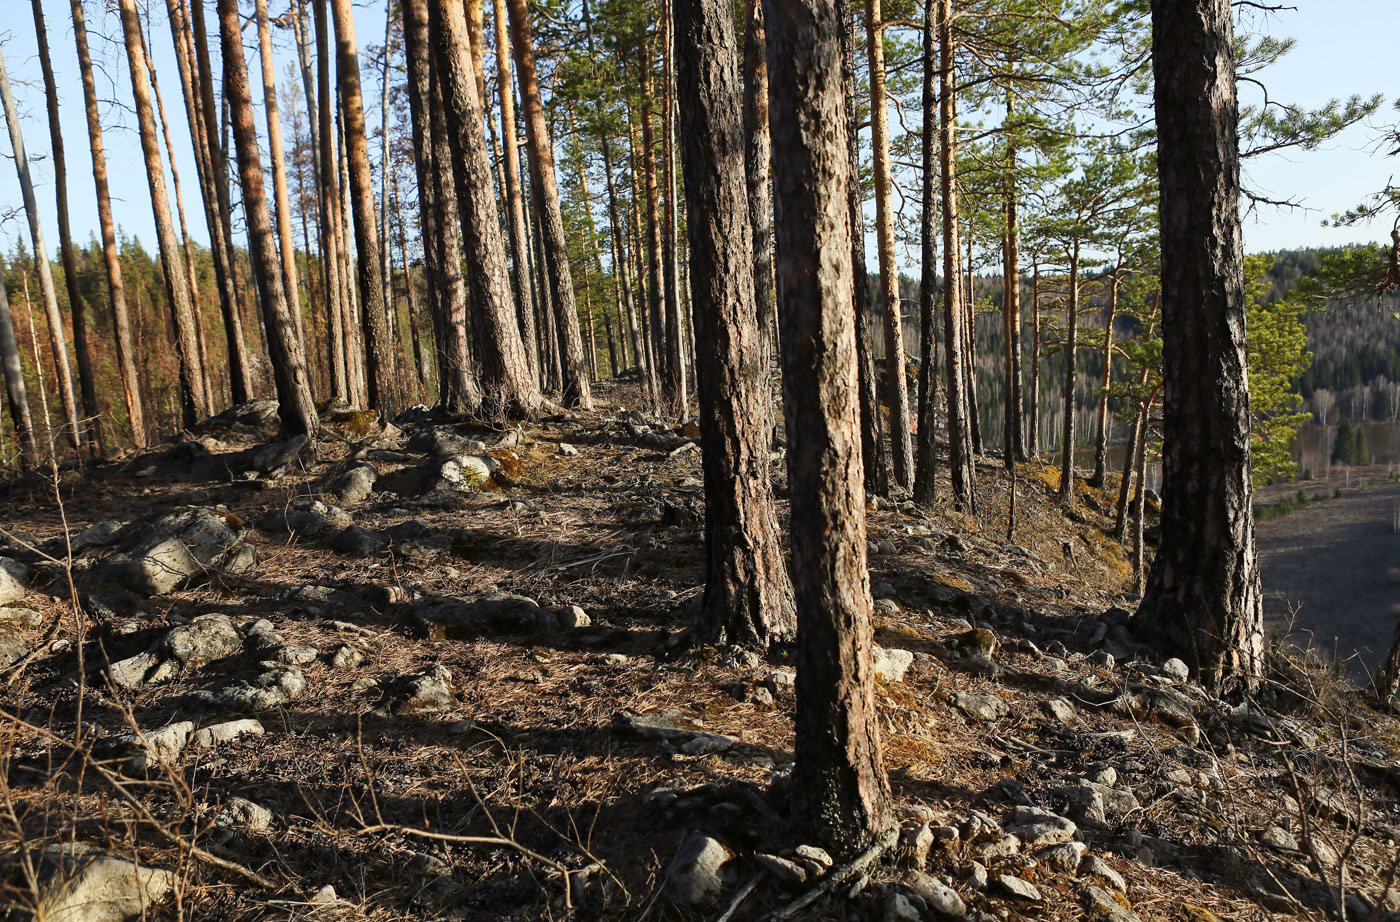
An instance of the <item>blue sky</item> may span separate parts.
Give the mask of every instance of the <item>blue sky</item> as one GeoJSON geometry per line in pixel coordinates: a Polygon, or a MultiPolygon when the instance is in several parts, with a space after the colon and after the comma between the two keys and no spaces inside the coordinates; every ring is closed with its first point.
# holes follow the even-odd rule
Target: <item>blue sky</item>
{"type": "MultiPolygon", "coordinates": [[[[1374,128],[1359,125],[1319,151],[1273,156],[1250,163],[1246,177],[1253,187],[1272,197],[1300,199],[1307,209],[1263,209],[1245,218],[1245,241],[1248,251],[1386,239],[1390,225],[1342,229],[1324,228],[1321,220],[1383,187],[1400,163],[1373,153],[1374,128]]],[[[1381,63],[1393,59],[1393,37],[1400,26],[1400,6],[1384,0],[1298,0],[1297,9],[1279,13],[1268,26],[1273,34],[1297,38],[1295,50],[1265,74],[1272,98],[1315,107],[1334,97],[1395,90],[1381,63]]],[[[88,0],[88,24],[102,109],[117,223],[154,250],[154,232],[143,165],[131,110],[129,82],[118,17],[88,0]]],[[[51,258],[57,245],[47,122],[28,0],[5,0],[9,14],[0,24],[0,38],[24,123],[25,141],[33,165],[51,258]]],[[[71,220],[75,237],[81,243],[98,229],[81,92],[74,51],[68,0],[43,0],[61,101],[62,123],[68,160],[71,220]]],[[[164,6],[159,0],[137,0],[156,7],[150,27],[152,48],[171,125],[192,236],[206,243],[193,163],[164,6]]],[[[8,251],[18,233],[28,237],[7,134],[0,133],[0,238],[8,251]]],[[[383,41],[383,0],[373,0],[357,7],[357,31],[361,48],[383,41]]],[[[290,34],[274,29],[280,81],[294,56],[290,34]]],[[[254,29],[245,30],[255,100],[261,101],[254,29]]],[[[366,94],[378,94],[378,76],[362,66],[366,94]]],[[[1241,86],[1241,98],[1246,103],[1258,100],[1257,88],[1241,86]]],[[[274,17],[288,8],[288,0],[269,0],[274,17]]],[[[1387,104],[1381,117],[1400,118],[1387,104]]],[[[366,114],[372,123],[377,120],[377,104],[366,114]]],[[[209,25],[215,26],[210,2],[209,25]]]]}

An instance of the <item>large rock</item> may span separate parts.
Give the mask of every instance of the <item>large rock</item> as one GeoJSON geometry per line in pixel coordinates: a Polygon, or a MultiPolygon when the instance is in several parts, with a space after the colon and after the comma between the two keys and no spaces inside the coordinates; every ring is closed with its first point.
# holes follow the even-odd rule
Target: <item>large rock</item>
{"type": "Polygon", "coordinates": [[[661,709],[638,714],[619,713],[612,722],[615,731],[666,744],[687,755],[704,755],[724,751],[740,741],[738,737],[712,732],[706,729],[702,721],[676,709],[661,709]]]}
{"type": "Polygon", "coordinates": [[[366,462],[361,462],[351,466],[338,474],[327,483],[324,489],[341,505],[352,506],[364,500],[374,490],[378,475],[377,470],[373,465],[366,462]]]}
{"type": "Polygon", "coordinates": [[[78,554],[95,548],[109,546],[117,539],[124,525],[118,521],[109,519],[97,521],[70,538],[69,545],[73,553],[78,554]]]}
{"type": "Polygon", "coordinates": [[[988,722],[999,720],[1010,712],[1008,705],[998,697],[991,695],[981,695],[966,693],[956,693],[948,699],[953,707],[971,719],[988,722]]]}
{"type": "Polygon", "coordinates": [[[567,622],[572,626],[577,621],[567,613],[563,615],[543,608],[535,601],[523,596],[494,592],[489,592],[471,599],[443,598],[426,600],[416,608],[415,619],[436,639],[468,639],[485,634],[526,634],[557,631],[567,622]]]}
{"type": "Polygon", "coordinates": [[[914,660],[914,656],[911,651],[900,649],[888,649],[878,646],[874,646],[872,652],[872,665],[875,675],[887,683],[901,682],[914,660]]]}
{"type": "Polygon", "coordinates": [[[388,700],[381,711],[401,716],[422,716],[440,713],[457,707],[458,701],[451,687],[452,674],[446,666],[436,665],[428,671],[403,678],[391,689],[388,700]]]}
{"type": "Polygon", "coordinates": [[[299,537],[315,539],[330,538],[351,524],[351,517],[338,507],[317,500],[304,499],[298,500],[283,508],[270,509],[258,519],[258,529],[270,533],[289,533],[299,537]]]}
{"type": "Polygon", "coordinates": [[[195,700],[211,707],[260,711],[279,707],[299,697],[306,691],[307,682],[302,672],[294,667],[277,667],[264,673],[252,682],[240,681],[217,692],[199,691],[192,696],[195,700]]]}
{"type": "Polygon", "coordinates": [[[189,746],[196,749],[205,750],[249,736],[263,736],[266,730],[260,721],[253,719],[240,719],[216,724],[194,731],[189,738],[189,746]]]}
{"type": "Polygon", "coordinates": [[[154,915],[153,909],[169,895],[177,879],[173,872],[140,866],[128,857],[105,853],[86,845],[71,843],[45,849],[42,855],[37,902],[37,917],[50,922],[120,922],[154,915]]]}
{"type": "Polygon", "coordinates": [[[120,750],[134,753],[127,765],[127,770],[137,774],[159,765],[173,766],[188,743],[190,735],[195,728],[191,721],[179,721],[165,726],[159,729],[138,734],[128,734],[117,738],[114,743],[120,750]]]}
{"type": "Polygon", "coordinates": [[[198,616],[188,624],[175,627],[166,634],[160,645],[161,651],[186,669],[197,669],[207,664],[242,652],[244,644],[243,638],[227,616],[219,614],[198,616]]]}
{"type": "Polygon", "coordinates": [[[1031,807],[1018,807],[1015,812],[1012,824],[1007,831],[1018,838],[1028,847],[1038,847],[1073,841],[1078,830],[1076,824],[1068,819],[1046,811],[1031,807]]]}
{"type": "Polygon", "coordinates": [[[684,840],[666,871],[667,880],[679,902],[692,907],[700,908],[713,906],[732,882],[733,874],[726,866],[735,855],[718,840],[697,832],[684,840]]]}
{"type": "Polygon", "coordinates": [[[141,594],[151,596],[170,592],[205,579],[227,561],[239,546],[245,531],[243,524],[236,516],[203,508],[190,508],[164,515],[139,528],[132,544],[109,557],[98,569],[98,576],[141,594]]]}
{"type": "Polygon", "coordinates": [[[289,439],[271,442],[248,450],[242,456],[242,467],[246,470],[255,471],[266,476],[274,477],[290,469],[307,458],[312,454],[312,446],[309,437],[305,435],[298,435],[289,439]]]}
{"type": "Polygon", "coordinates": [[[28,576],[23,565],[9,558],[0,558],[0,604],[6,604],[21,600],[28,594],[28,576]]]}

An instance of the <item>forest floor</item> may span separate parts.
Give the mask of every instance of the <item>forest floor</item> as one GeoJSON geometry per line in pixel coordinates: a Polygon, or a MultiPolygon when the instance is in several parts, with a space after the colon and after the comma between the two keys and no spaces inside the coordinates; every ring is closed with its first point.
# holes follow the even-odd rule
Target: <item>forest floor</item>
{"type": "MultiPolygon", "coordinates": [[[[0,682],[0,905],[74,922],[139,915],[195,919],[762,919],[832,876],[782,821],[792,750],[792,674],[782,650],[768,658],[687,644],[702,585],[703,501],[694,436],[626,411],[636,393],[603,387],[598,411],[555,416],[515,430],[417,423],[383,429],[365,414],[332,413],[317,446],[264,446],[274,422],[266,402],[210,421],[186,440],[78,472],[10,481],[0,491],[7,560],[0,557],[0,682]]],[[[1015,539],[1005,540],[1010,481],[998,462],[978,465],[980,518],[878,499],[868,509],[884,755],[900,825],[898,846],[789,917],[801,919],[1252,919],[1395,916],[1400,898],[1388,890],[1400,828],[1400,725],[1321,669],[1273,654],[1270,686],[1249,703],[1214,699],[1135,643],[1126,625],[1130,566],[1107,532],[1113,491],[1085,488],[1069,517],[1053,500],[1057,472],[1038,462],[1018,466],[1015,539]]],[[[772,464],[785,519],[783,463],[772,464]]]]}

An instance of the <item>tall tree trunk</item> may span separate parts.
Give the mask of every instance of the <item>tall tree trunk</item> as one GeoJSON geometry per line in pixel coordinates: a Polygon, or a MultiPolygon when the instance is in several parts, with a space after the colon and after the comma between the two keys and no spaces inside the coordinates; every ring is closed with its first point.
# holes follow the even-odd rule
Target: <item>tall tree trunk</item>
{"type": "Polygon", "coordinates": [[[746,174],[750,220],[753,235],[755,306],[758,325],[759,348],[762,356],[765,382],[772,352],[771,332],[774,328],[772,240],[771,229],[772,205],[770,185],[772,160],[768,118],[768,84],[762,0],[746,0],[744,46],[743,114],[745,141],[746,174]]]}
{"type": "MultiPolygon", "coordinates": [[[[82,83],[103,253],[112,311],[116,350],[116,362],[128,413],[128,422],[134,446],[139,449],[147,445],[147,433],[133,342],[130,317],[126,301],[111,205],[105,150],[82,5],[82,0],[71,0],[75,42],[82,83]]],[[[0,341],[0,361],[8,361],[8,355],[0,341]]],[[[25,447],[25,435],[20,433],[22,454],[25,447]]],[[[27,432],[32,446],[32,428],[27,432]]],[[[0,340],[5,336],[0,328],[0,340]]],[[[22,387],[18,397],[24,397],[22,387]]]]}
{"type": "Polygon", "coordinates": [[[706,579],[702,610],[704,631],[714,642],[762,649],[795,636],[796,622],[792,591],[783,556],[768,468],[769,444],[765,354],[754,299],[752,236],[746,182],[745,137],[731,6],[722,0],[675,0],[673,9],[679,68],[677,86],[683,123],[682,137],[691,261],[691,306],[699,361],[698,400],[705,485],[706,579]]]}
{"type": "Polygon", "coordinates": [[[960,298],[959,247],[959,220],[956,179],[956,133],[954,99],[956,80],[952,34],[952,0],[937,0],[940,55],[940,107],[939,118],[940,174],[942,211],[945,347],[947,385],[946,412],[952,494],[955,507],[969,513],[976,509],[975,478],[970,430],[966,364],[970,357],[965,352],[964,313],[960,298]]]}
{"type": "Polygon", "coordinates": [[[1074,414],[1078,345],[1077,327],[1080,292],[1079,278],[1080,262],[1080,244],[1077,239],[1072,246],[1069,266],[1066,333],[1064,352],[1066,367],[1062,395],[1063,415],[1061,437],[1060,482],[1057,500],[1067,506],[1072,504],[1074,495],[1074,461],[1076,430],[1074,414]]]}
{"type": "Polygon", "coordinates": [[[269,354],[279,405],[282,433],[314,435],[319,423],[306,371],[305,359],[284,287],[284,278],[268,207],[249,78],[243,51],[238,0],[218,0],[225,90],[236,147],[244,214],[248,226],[250,258],[264,325],[268,335],[269,354]]]}
{"type": "Polygon", "coordinates": [[[664,257],[660,206],[656,172],[655,143],[652,119],[652,102],[653,98],[651,60],[649,50],[643,41],[640,60],[641,92],[641,129],[642,145],[638,155],[644,176],[647,216],[648,250],[649,329],[659,385],[658,402],[673,412],[676,404],[678,379],[670,366],[681,361],[681,356],[672,354],[665,336],[664,257]]]}
{"type": "Polygon", "coordinates": [[[871,606],[860,443],[853,304],[852,232],[848,194],[853,172],[841,127],[846,114],[842,89],[840,21],[832,4],[806,0],[766,0],[773,158],[784,167],[775,172],[775,224],[792,522],[792,571],[797,607],[802,612],[795,660],[798,672],[793,807],[794,824],[835,855],[849,857],[886,830],[889,796],[873,694],[871,606]]]}
{"type": "MultiPolygon", "coordinates": [[[[966,282],[962,302],[964,317],[962,329],[964,343],[967,409],[973,455],[978,456],[985,454],[981,430],[980,399],[977,387],[977,369],[975,295],[973,280],[973,238],[971,220],[966,227],[965,239],[966,245],[966,282]]],[[[954,117],[956,117],[956,95],[954,101],[954,117]]]]}
{"type": "Polygon", "coordinates": [[[395,381],[392,345],[389,335],[383,283],[379,233],[365,125],[352,0],[331,0],[337,44],[337,69],[343,113],[343,139],[346,149],[355,238],[358,258],[356,264],[360,297],[360,316],[364,341],[364,360],[369,404],[386,420],[396,412],[399,402],[395,381]]]}
{"type": "Polygon", "coordinates": [[[1239,207],[1238,106],[1235,85],[1232,9],[1229,0],[1152,0],[1153,54],[1161,209],[1164,400],[1163,419],[1163,487],[1158,550],[1134,625],[1165,652],[1182,657],[1205,685],[1216,689],[1232,680],[1252,681],[1262,671],[1264,631],[1252,512],[1250,417],[1245,345],[1245,299],[1239,207]]]}
{"type": "Polygon", "coordinates": [[[892,464],[895,483],[907,489],[914,484],[914,463],[910,424],[910,410],[906,383],[905,356],[894,234],[894,215],[884,51],[884,26],[880,0],[866,0],[866,32],[871,100],[871,118],[878,263],[880,272],[885,350],[885,390],[890,422],[892,464]]]}
{"type": "Polygon", "coordinates": [[[450,415],[476,413],[483,400],[481,385],[467,339],[468,287],[462,269],[461,230],[456,182],[453,173],[451,148],[430,44],[427,9],[421,2],[403,4],[404,30],[410,111],[413,127],[414,159],[419,190],[420,232],[423,242],[428,294],[433,318],[439,374],[439,403],[450,415]]]}
{"type": "Polygon", "coordinates": [[[913,495],[915,502],[931,506],[935,500],[936,450],[935,418],[936,414],[937,375],[935,321],[937,298],[937,257],[935,233],[936,181],[937,160],[934,132],[930,129],[937,123],[937,69],[935,61],[936,17],[934,3],[925,2],[923,37],[922,108],[924,124],[931,130],[924,131],[921,146],[923,172],[921,218],[920,339],[920,366],[917,405],[917,435],[913,495]]]}
{"type": "Polygon", "coordinates": [[[512,262],[511,266],[514,283],[514,305],[531,372],[539,380],[539,357],[535,354],[536,333],[531,295],[530,264],[526,242],[525,207],[520,181],[520,165],[510,58],[510,43],[504,0],[496,0],[493,15],[495,33],[498,93],[501,118],[503,184],[507,211],[507,228],[512,262]]]}
{"type": "Polygon", "coordinates": [[[544,114],[533,49],[533,39],[526,0],[504,0],[511,29],[511,40],[520,86],[531,180],[539,206],[540,238],[549,285],[549,295],[559,339],[563,402],[565,406],[588,409],[592,406],[590,385],[584,363],[582,342],[555,175],[555,162],[544,114]]]}
{"type": "Polygon", "coordinates": [[[483,382],[488,396],[509,413],[532,416],[544,402],[529,366],[512,303],[504,243],[482,130],[482,116],[469,54],[465,16],[455,4],[443,7],[420,0],[404,0],[419,16],[423,5],[430,6],[431,28],[451,148],[466,262],[471,278],[472,320],[481,333],[483,382]]]}
{"type": "Polygon", "coordinates": [[[0,52],[0,98],[2,98],[33,248],[33,253],[49,328],[49,345],[56,372],[56,381],[63,411],[63,426],[66,440],[75,451],[82,451],[84,442],[68,358],[65,333],[56,293],[22,136],[20,123],[4,59],[0,52]]]}
{"type": "Polygon", "coordinates": [[[390,177],[392,170],[390,135],[389,101],[391,89],[390,75],[393,58],[393,30],[394,12],[392,3],[385,3],[385,33],[382,54],[380,116],[380,201],[382,205],[380,212],[379,236],[381,243],[381,273],[384,283],[384,295],[392,342],[392,335],[396,317],[394,308],[392,270],[392,242],[390,236],[390,177]]]}
{"type": "Polygon", "coordinates": [[[1109,283],[1109,298],[1106,310],[1104,356],[1104,366],[1100,386],[1101,390],[1096,410],[1096,438],[1094,471],[1089,481],[1090,486],[1100,487],[1104,484],[1106,475],[1107,449],[1111,427],[1110,423],[1108,390],[1112,383],[1113,327],[1118,302],[1119,286],[1118,266],[1114,268],[1109,283]]]}
{"type": "MultiPolygon", "coordinates": [[[[33,471],[38,467],[40,460],[23,372],[19,348],[16,339],[6,287],[3,282],[4,274],[4,259],[0,256],[0,369],[3,373],[7,402],[19,447],[19,467],[21,472],[33,471]]],[[[81,29],[81,19],[77,25],[81,29]]]]}
{"type": "Polygon", "coordinates": [[[292,228],[290,197],[276,89],[276,78],[266,0],[256,0],[255,12],[258,31],[265,114],[274,188],[274,209],[278,234],[283,283],[288,309],[292,317],[296,336],[304,351],[306,342],[301,308],[295,246],[292,228]]]}
{"type": "Polygon", "coordinates": [[[198,345],[185,270],[172,219],[160,154],[144,56],[142,32],[134,0],[120,0],[120,10],[141,143],[146,170],[166,292],[175,322],[175,343],[179,368],[182,423],[187,428],[192,428],[204,414],[200,397],[204,392],[203,374],[198,362],[198,345]]]}
{"type": "Polygon", "coordinates": [[[361,310],[355,266],[356,254],[352,244],[354,233],[352,226],[352,205],[344,120],[344,103],[337,91],[336,119],[337,161],[339,197],[337,202],[338,232],[341,242],[340,246],[342,290],[344,294],[344,323],[347,369],[358,406],[367,406],[369,398],[365,367],[366,355],[362,333],[361,310]]]}
{"type": "Polygon", "coordinates": [[[1032,339],[1028,431],[1027,440],[1030,455],[1034,457],[1039,455],[1041,447],[1040,406],[1040,357],[1041,353],[1040,322],[1040,265],[1038,256],[1032,255],[1031,314],[1032,339]]]}
{"type": "MultiPolygon", "coordinates": [[[[886,457],[879,408],[877,378],[872,341],[873,309],[870,297],[866,261],[863,200],[859,181],[847,183],[852,245],[853,279],[852,292],[859,379],[859,403],[864,482],[867,494],[885,496],[889,488],[889,467],[886,457]]],[[[854,171],[860,160],[859,130],[860,119],[855,80],[857,48],[857,26],[847,0],[835,0],[837,15],[842,25],[840,34],[848,159],[854,171]]]]}
{"type": "Polygon", "coordinates": [[[675,108],[673,39],[671,25],[671,0],[663,0],[662,39],[663,104],[662,161],[665,178],[663,241],[665,296],[665,312],[664,325],[667,353],[675,360],[667,365],[670,378],[672,412],[682,420],[688,415],[688,389],[687,354],[680,283],[677,190],[674,145],[675,108]]]}
{"type": "Polygon", "coordinates": [[[201,97],[200,109],[204,120],[204,130],[209,154],[210,180],[214,193],[217,219],[210,222],[211,234],[220,233],[228,261],[228,269],[220,300],[229,357],[229,372],[232,400],[235,405],[247,402],[254,392],[250,358],[244,342],[243,323],[236,283],[236,249],[233,242],[232,217],[226,144],[220,142],[219,109],[215,103],[203,1],[191,2],[194,59],[198,77],[197,83],[201,97]]]}
{"type": "Polygon", "coordinates": [[[151,53],[143,35],[142,51],[150,79],[155,109],[159,122],[170,168],[176,215],[179,227],[181,248],[185,264],[186,279],[198,348],[199,364],[203,370],[204,390],[201,398],[205,407],[212,411],[217,404],[215,392],[215,372],[209,359],[204,328],[204,321],[192,244],[183,204],[182,190],[175,155],[175,151],[151,53]]]}
{"type": "MultiPolygon", "coordinates": [[[[1006,431],[1004,445],[1008,465],[1026,458],[1023,428],[1024,413],[1022,383],[1022,338],[1020,265],[1020,235],[1018,193],[1016,182],[1018,171],[1018,153],[1013,142],[1008,142],[1005,205],[1006,228],[1003,243],[1003,269],[1004,291],[1003,303],[1006,375],[1006,431]]],[[[1015,114],[1014,98],[1008,93],[1006,107],[1007,121],[1011,122],[1015,114]]]]}
{"type": "MultiPolygon", "coordinates": [[[[655,190],[653,173],[652,195],[644,201],[648,209],[647,228],[643,229],[643,191],[649,162],[640,148],[637,129],[632,120],[630,104],[628,109],[631,194],[631,229],[639,292],[639,325],[641,332],[641,352],[644,357],[646,370],[645,391],[650,405],[657,409],[661,403],[662,353],[656,342],[656,319],[659,315],[659,259],[653,247],[650,218],[654,213],[655,190]]],[[[648,61],[644,49],[641,58],[643,88],[649,89],[648,61]]]]}
{"type": "Polygon", "coordinates": [[[60,256],[69,301],[83,415],[91,424],[92,449],[99,455],[105,453],[91,352],[88,341],[85,307],[77,274],[77,263],[71,239],[69,221],[65,154],[60,121],[58,95],[48,47],[47,34],[40,0],[31,0],[39,55],[44,82],[53,164],[60,256]]]}
{"type": "Polygon", "coordinates": [[[347,293],[344,289],[340,211],[339,202],[340,196],[333,117],[334,103],[331,92],[329,42],[324,0],[312,0],[315,28],[317,74],[316,133],[318,140],[317,173],[323,274],[328,295],[328,334],[332,373],[332,398],[347,401],[351,399],[354,388],[348,357],[345,322],[347,293]]]}
{"type": "MultiPolygon", "coordinates": [[[[1121,543],[1125,540],[1130,492],[1130,488],[1137,465],[1137,452],[1144,450],[1144,441],[1146,432],[1147,410],[1145,402],[1135,414],[1134,421],[1124,459],[1115,511],[1114,539],[1121,543]]],[[[1139,379],[1139,385],[1147,381],[1147,372],[1145,368],[1139,379]]]]}

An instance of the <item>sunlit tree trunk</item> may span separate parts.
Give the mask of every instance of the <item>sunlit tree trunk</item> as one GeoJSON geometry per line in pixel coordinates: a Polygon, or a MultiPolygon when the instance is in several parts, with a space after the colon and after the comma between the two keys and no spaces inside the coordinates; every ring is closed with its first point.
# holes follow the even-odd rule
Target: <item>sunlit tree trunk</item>
{"type": "Polygon", "coordinates": [[[675,359],[668,366],[671,412],[680,419],[688,414],[688,381],[682,300],[679,282],[678,202],[674,156],[674,76],[670,0],[663,0],[662,38],[663,58],[663,111],[662,164],[665,180],[662,241],[664,261],[665,303],[664,331],[667,353],[675,359]]]}
{"type": "Polygon", "coordinates": [[[1031,307],[1031,330],[1032,334],[1031,357],[1031,369],[1029,386],[1027,443],[1030,457],[1039,456],[1041,435],[1040,418],[1040,357],[1041,353],[1040,314],[1040,264],[1038,255],[1032,256],[1031,307]]]}
{"type": "MultiPolygon", "coordinates": [[[[1022,387],[1022,343],[1019,206],[1016,179],[1018,172],[1018,153],[1014,142],[1008,142],[1005,205],[1005,233],[1003,241],[1004,322],[1006,379],[1006,406],[1004,448],[1008,464],[1026,458],[1023,424],[1025,414],[1022,387]]],[[[1015,114],[1014,98],[1008,94],[1006,106],[1007,123],[1011,122],[1015,114]]]]}
{"type": "Polygon", "coordinates": [[[315,26],[318,101],[316,106],[318,146],[317,171],[323,258],[322,265],[329,302],[327,311],[332,374],[332,397],[349,401],[354,390],[347,355],[345,322],[347,293],[344,289],[338,172],[333,118],[334,104],[331,92],[329,42],[324,0],[312,0],[315,26]]]}
{"type": "Polygon", "coordinates": [[[53,166],[60,255],[69,302],[83,416],[90,421],[91,447],[100,456],[104,450],[100,411],[97,401],[96,388],[83,299],[77,273],[77,263],[71,239],[69,221],[65,154],[60,121],[58,95],[48,47],[47,34],[40,0],[31,0],[40,62],[44,81],[53,166]]]}
{"type": "MultiPolygon", "coordinates": [[[[14,330],[6,286],[0,281],[0,372],[3,372],[7,402],[19,447],[18,459],[20,470],[24,472],[36,469],[40,458],[33,425],[19,349],[14,330]]],[[[4,261],[0,256],[0,280],[4,278],[4,261]]]]}
{"type": "MultiPolygon", "coordinates": [[[[112,311],[116,350],[116,362],[126,404],[131,435],[135,448],[144,448],[147,442],[147,432],[132,338],[131,322],[126,300],[112,212],[104,143],[82,4],[82,0],[72,0],[71,5],[76,48],[84,95],[84,101],[104,261],[112,311]]],[[[20,434],[21,449],[25,448],[24,435],[20,434]]],[[[7,354],[0,354],[0,361],[8,361],[7,354]]],[[[32,445],[32,428],[27,433],[32,445]]]]}
{"type": "Polygon", "coordinates": [[[563,402],[568,407],[591,408],[591,392],[583,357],[583,349],[555,176],[554,158],[545,118],[534,57],[533,40],[526,0],[504,0],[511,29],[511,42],[520,86],[531,180],[539,207],[540,241],[544,256],[544,268],[549,282],[549,295],[558,338],[563,402]]]}
{"type": "Polygon", "coordinates": [[[670,411],[675,412],[677,380],[671,366],[683,360],[679,354],[672,354],[665,336],[665,316],[664,260],[660,205],[657,184],[654,130],[652,119],[652,79],[650,53],[643,42],[640,61],[641,89],[641,149],[638,154],[644,178],[646,199],[648,254],[649,331],[659,387],[656,399],[670,411]]]}
{"type": "Polygon", "coordinates": [[[1106,475],[1107,449],[1111,427],[1110,423],[1108,390],[1112,382],[1113,336],[1113,325],[1117,310],[1120,278],[1119,267],[1114,267],[1109,280],[1109,295],[1105,315],[1104,366],[1100,384],[1100,391],[1096,411],[1095,466],[1088,484],[1097,487],[1104,485],[1106,475]]]}
{"type": "Polygon", "coordinates": [[[1068,505],[1073,502],[1074,487],[1076,424],[1074,412],[1078,346],[1078,320],[1080,293],[1079,275],[1080,269],[1080,243],[1077,238],[1072,245],[1070,253],[1066,310],[1066,331],[1064,349],[1066,368],[1062,392],[1063,415],[1061,437],[1060,485],[1057,497],[1062,504],[1068,505]]]}
{"type": "MultiPolygon", "coordinates": [[[[921,142],[922,165],[921,252],[919,302],[920,357],[915,466],[913,492],[914,502],[931,506],[935,498],[936,452],[935,428],[937,381],[935,322],[937,295],[936,273],[937,261],[935,226],[937,156],[934,131],[925,130],[921,142]]],[[[926,1],[923,26],[922,96],[923,123],[931,129],[937,122],[937,69],[935,61],[936,16],[934,3],[926,1]]]]}
{"type": "Polygon", "coordinates": [[[204,414],[201,397],[204,391],[202,370],[198,363],[198,346],[184,265],[174,227],[165,183],[142,43],[142,31],[134,0],[120,0],[120,10],[139,132],[146,170],[166,292],[175,322],[175,340],[180,379],[181,411],[183,426],[191,429],[204,414]]]}
{"type": "Polygon", "coordinates": [[[235,141],[245,219],[248,225],[250,259],[264,324],[281,419],[281,431],[285,434],[314,434],[319,423],[312,397],[303,352],[284,287],[284,277],[268,207],[248,72],[243,50],[238,0],[218,0],[225,89],[235,141]]]}
{"type": "Polygon", "coordinates": [[[839,20],[833,5],[815,0],[765,0],[770,86],[770,121],[775,169],[775,226],[791,508],[792,574],[798,611],[796,740],[792,801],[794,824],[806,838],[843,858],[852,856],[886,829],[889,798],[873,692],[871,607],[860,440],[854,325],[851,314],[853,275],[848,185],[853,181],[845,136],[839,20]]]}
{"type": "Polygon", "coordinates": [[[761,0],[746,0],[744,45],[743,115],[746,144],[746,178],[753,238],[755,300],[760,348],[763,357],[765,377],[772,352],[772,333],[774,329],[772,244],[771,225],[772,205],[770,184],[771,170],[771,142],[768,123],[768,87],[763,8],[761,0]]]}
{"type": "Polygon", "coordinates": [[[504,0],[496,0],[493,15],[496,49],[498,95],[501,118],[502,167],[507,213],[507,227],[512,263],[512,277],[514,281],[514,305],[531,372],[538,380],[540,375],[539,360],[536,350],[536,333],[531,294],[530,266],[525,225],[525,206],[520,181],[520,165],[510,58],[510,43],[504,0]]]}

